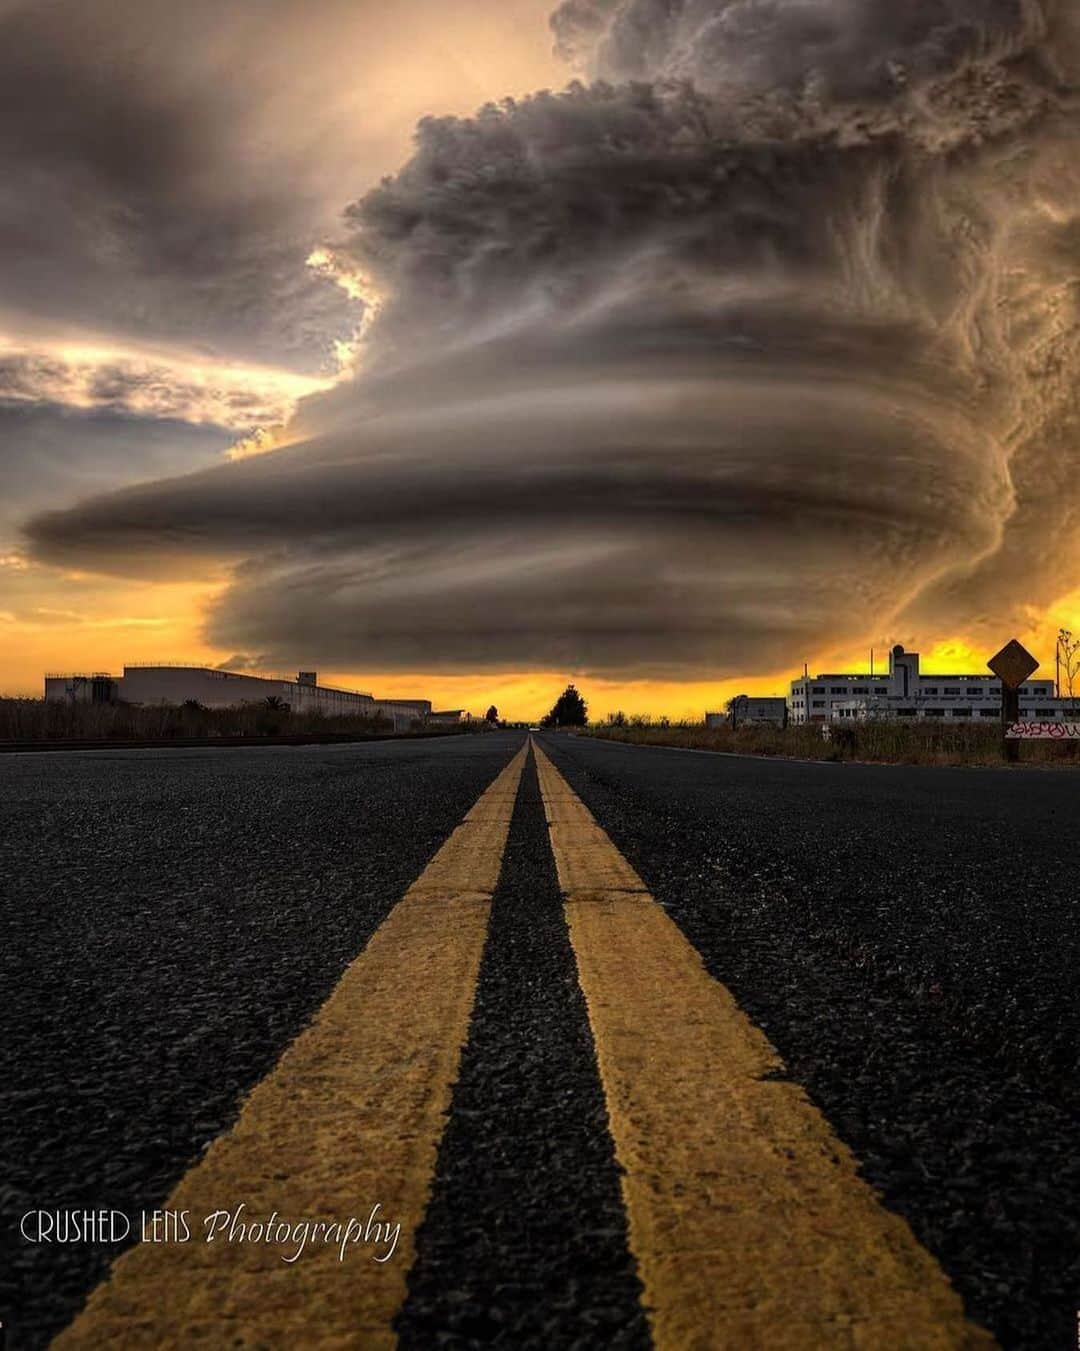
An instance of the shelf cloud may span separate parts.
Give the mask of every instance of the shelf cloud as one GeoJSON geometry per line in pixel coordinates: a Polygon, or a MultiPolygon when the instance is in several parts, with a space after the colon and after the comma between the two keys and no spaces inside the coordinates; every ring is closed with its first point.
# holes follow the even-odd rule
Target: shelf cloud
{"type": "Polygon", "coordinates": [[[552,17],[555,40],[580,77],[565,90],[421,122],[410,162],[351,206],[328,254],[376,304],[354,380],[301,401],[282,449],[182,478],[152,482],[33,519],[27,533],[36,558],[119,573],[180,573],[197,556],[230,560],[233,578],[208,619],[213,642],[286,661],[300,652],[336,668],[576,668],[603,674],[674,679],[778,669],[800,656],[914,621],[930,634],[1001,623],[1067,592],[1080,575],[1080,480],[1076,457],[1080,173],[1075,125],[1080,23],[1065,0],[929,0],[916,6],[861,0],[568,0],[552,17]]]}

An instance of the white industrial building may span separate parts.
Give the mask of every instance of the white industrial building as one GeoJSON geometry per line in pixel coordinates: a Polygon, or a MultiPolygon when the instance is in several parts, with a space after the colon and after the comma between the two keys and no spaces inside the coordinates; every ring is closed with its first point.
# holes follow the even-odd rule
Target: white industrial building
{"type": "MultiPolygon", "coordinates": [[[[792,681],[788,707],[792,724],[827,723],[847,720],[930,719],[975,721],[1001,719],[1002,682],[994,675],[968,674],[921,674],[919,654],[897,646],[890,653],[888,674],[857,673],[806,675],[792,681]]],[[[1019,688],[1021,720],[1050,720],[1059,718],[1075,709],[1075,701],[1055,698],[1053,680],[1028,680],[1019,688]]]]}
{"type": "Polygon", "coordinates": [[[77,675],[45,675],[45,699],[69,702],[104,703],[122,702],[139,705],[181,705],[191,700],[206,708],[234,707],[246,704],[265,704],[271,697],[295,712],[317,712],[330,716],[350,715],[386,718],[399,730],[432,717],[431,701],[419,699],[379,699],[368,693],[319,685],[316,672],[302,671],[295,678],[267,677],[210,668],[166,665],[125,665],[122,677],[105,674],[77,675]]]}

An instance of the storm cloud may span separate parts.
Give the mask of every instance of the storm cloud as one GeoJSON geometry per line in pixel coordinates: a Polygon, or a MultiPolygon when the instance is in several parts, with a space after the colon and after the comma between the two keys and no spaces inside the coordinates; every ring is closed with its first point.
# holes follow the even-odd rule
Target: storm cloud
{"type": "MultiPolygon", "coordinates": [[[[310,147],[297,132],[288,141],[273,121],[283,99],[274,84],[281,60],[273,43],[286,29],[298,42],[296,8],[282,0],[232,8],[200,0],[181,5],[145,0],[88,5],[78,0],[0,0],[0,307],[7,329],[88,330],[133,341],[182,343],[197,351],[315,372],[325,365],[333,332],[347,333],[355,319],[342,295],[303,266],[320,222],[322,182],[302,165],[310,147]]],[[[338,0],[327,0],[328,20],[342,7],[338,0]]],[[[324,125],[317,117],[309,126],[314,139],[324,125]]]]}
{"type": "Polygon", "coordinates": [[[332,255],[379,304],[356,380],[301,402],[283,450],[205,473],[138,487],[34,520],[28,532],[37,557],[120,572],[180,571],[198,556],[233,559],[235,576],[209,621],[219,645],[343,666],[475,668],[573,667],[605,674],[694,678],[777,669],[811,652],[919,621],[925,635],[970,630],[1056,599],[1080,580],[1076,427],[1080,173],[1075,149],[1080,27],[1069,6],[1050,0],[932,0],[901,7],[878,0],[570,0],[552,18],[558,44],[588,81],[458,118],[425,119],[404,169],[349,207],[332,255]]]}

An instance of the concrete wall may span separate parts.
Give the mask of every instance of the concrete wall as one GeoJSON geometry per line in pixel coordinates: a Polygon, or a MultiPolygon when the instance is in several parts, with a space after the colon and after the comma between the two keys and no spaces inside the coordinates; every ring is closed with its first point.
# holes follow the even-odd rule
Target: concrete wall
{"type": "Polygon", "coordinates": [[[726,717],[726,721],[733,722],[736,726],[758,723],[766,723],[781,727],[786,726],[788,718],[787,703],[783,697],[739,695],[733,702],[733,712],[726,717]]]}
{"type": "Polygon", "coordinates": [[[431,702],[427,700],[415,699],[391,699],[373,698],[373,707],[385,716],[404,715],[417,719],[426,718],[431,712],[431,702]]]}
{"type": "MultiPolygon", "coordinates": [[[[853,700],[833,704],[829,721],[908,721],[959,722],[995,725],[1001,717],[1000,693],[996,699],[950,704],[939,698],[921,696],[914,698],[893,697],[874,700],[853,700]]],[[[1069,721],[1076,713],[1076,702],[1036,694],[1022,697],[1020,713],[1022,721],[1069,721]]]]}
{"type": "MultiPolygon", "coordinates": [[[[124,667],[124,675],[120,687],[120,699],[135,704],[181,704],[192,699],[207,708],[234,706],[246,703],[261,703],[272,696],[295,708],[299,707],[297,683],[196,667],[129,667],[124,667]]],[[[308,695],[312,692],[305,688],[303,694],[308,695]]]]}

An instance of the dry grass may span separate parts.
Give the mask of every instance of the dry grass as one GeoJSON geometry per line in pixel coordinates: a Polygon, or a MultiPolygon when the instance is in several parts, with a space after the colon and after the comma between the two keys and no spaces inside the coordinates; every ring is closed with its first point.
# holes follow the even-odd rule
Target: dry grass
{"type": "MultiPolygon", "coordinates": [[[[146,740],[301,734],[364,734],[390,735],[394,731],[390,721],[381,717],[337,716],[276,710],[249,704],[230,708],[207,709],[191,705],[138,706],[121,704],[74,704],[36,699],[0,698],[0,741],[93,740],[146,740]]],[[[460,730],[471,730],[471,724],[463,724],[460,730]]]]}
{"type": "MultiPolygon", "coordinates": [[[[637,720],[626,726],[601,725],[588,728],[586,735],[644,745],[670,746],[737,753],[836,761],[840,760],[951,766],[996,766],[1002,764],[1000,730],[998,726],[969,726],[946,723],[868,723],[833,729],[833,740],[824,741],[819,725],[781,729],[765,725],[708,729],[698,724],[652,724],[637,720]]],[[[1020,763],[1080,766],[1080,741],[1064,742],[1029,742],[1020,745],[1020,763]]]]}

